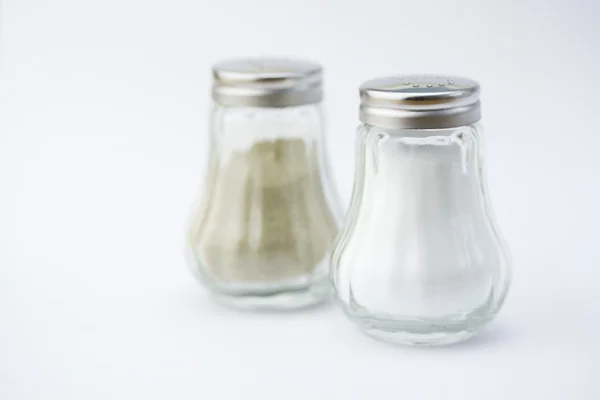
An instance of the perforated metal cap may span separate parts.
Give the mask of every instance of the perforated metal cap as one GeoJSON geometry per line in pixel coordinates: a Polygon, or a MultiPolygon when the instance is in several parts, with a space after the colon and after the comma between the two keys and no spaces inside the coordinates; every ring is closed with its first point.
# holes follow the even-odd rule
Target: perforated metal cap
{"type": "Polygon", "coordinates": [[[313,62],[280,58],[256,58],[254,59],[240,59],[223,61],[213,66],[213,99],[220,104],[229,106],[280,107],[296,106],[320,102],[322,98],[322,68],[317,64],[313,62]]]}
{"type": "Polygon", "coordinates": [[[368,81],[361,85],[360,90],[361,103],[360,108],[360,120],[371,125],[392,129],[441,129],[473,124],[481,118],[481,107],[479,99],[480,88],[478,83],[470,79],[451,76],[417,75],[407,75],[375,79],[368,81]]]}

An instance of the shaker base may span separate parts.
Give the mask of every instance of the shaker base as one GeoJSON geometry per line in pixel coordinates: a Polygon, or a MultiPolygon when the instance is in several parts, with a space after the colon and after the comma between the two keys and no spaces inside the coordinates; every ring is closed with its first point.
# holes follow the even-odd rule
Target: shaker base
{"type": "Polygon", "coordinates": [[[271,286],[260,287],[254,286],[251,291],[229,292],[230,293],[213,291],[213,295],[218,302],[229,307],[246,310],[267,311],[280,311],[293,310],[311,307],[327,301],[330,297],[330,293],[329,284],[316,284],[306,287],[288,287],[274,288],[271,286]]]}
{"type": "Polygon", "coordinates": [[[446,322],[442,320],[430,321],[422,320],[402,320],[386,321],[369,318],[364,320],[353,318],[358,324],[361,330],[369,336],[378,340],[390,343],[397,344],[419,346],[433,346],[448,345],[464,341],[477,334],[491,319],[481,319],[457,321],[455,320],[449,320],[446,322]]]}
{"type": "Polygon", "coordinates": [[[321,266],[316,267],[319,272],[293,279],[273,283],[257,282],[229,282],[225,283],[206,272],[209,268],[203,267],[204,263],[197,263],[192,252],[188,249],[186,256],[187,263],[200,286],[208,290],[218,303],[233,308],[251,311],[285,311],[306,308],[317,305],[331,299],[332,295],[332,290],[327,273],[322,271],[326,269],[321,266]]]}
{"type": "Polygon", "coordinates": [[[386,342],[403,345],[422,346],[435,346],[448,345],[464,341],[475,335],[478,332],[468,330],[450,333],[446,332],[419,333],[415,333],[398,330],[398,331],[383,330],[363,327],[362,330],[365,334],[375,339],[386,342]]]}

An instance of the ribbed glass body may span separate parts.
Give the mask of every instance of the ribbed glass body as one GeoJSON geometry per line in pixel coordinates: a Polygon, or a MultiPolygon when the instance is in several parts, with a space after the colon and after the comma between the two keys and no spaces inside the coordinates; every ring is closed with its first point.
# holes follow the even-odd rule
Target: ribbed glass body
{"type": "Polygon", "coordinates": [[[329,178],[325,150],[322,113],[318,104],[291,107],[227,107],[215,105],[212,115],[211,153],[204,191],[190,228],[188,239],[192,268],[202,283],[224,302],[238,307],[275,309],[304,307],[325,300],[330,292],[328,278],[328,258],[331,245],[338,232],[340,217],[337,199],[329,178]]]}
{"type": "Polygon", "coordinates": [[[410,344],[446,344],[466,339],[478,331],[495,316],[504,301],[510,281],[510,270],[508,252],[496,227],[487,192],[484,174],[480,124],[447,129],[408,129],[388,130],[363,124],[358,128],[355,184],[349,212],[332,254],[332,276],[337,296],[348,316],[370,335],[388,341],[410,344]]]}

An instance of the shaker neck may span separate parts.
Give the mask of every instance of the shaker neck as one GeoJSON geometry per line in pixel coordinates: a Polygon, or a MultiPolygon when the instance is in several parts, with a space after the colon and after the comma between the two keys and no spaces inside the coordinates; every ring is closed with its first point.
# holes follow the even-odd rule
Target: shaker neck
{"type": "Polygon", "coordinates": [[[392,137],[399,138],[403,137],[410,138],[446,137],[451,137],[454,135],[471,135],[480,136],[483,130],[481,122],[476,122],[476,123],[448,128],[432,129],[398,128],[394,129],[365,123],[361,124],[361,128],[366,132],[370,132],[379,135],[386,135],[392,137]]]}
{"type": "Polygon", "coordinates": [[[464,126],[455,128],[437,129],[407,129],[395,130],[383,129],[364,124],[360,129],[364,143],[365,168],[368,176],[370,170],[380,177],[385,175],[391,185],[398,180],[394,177],[406,177],[404,183],[431,180],[431,183],[440,182],[446,177],[454,179],[470,179],[472,175],[477,173],[479,158],[479,130],[477,125],[464,126]]]}
{"type": "Polygon", "coordinates": [[[302,140],[308,143],[320,144],[323,134],[323,117],[320,104],[313,104],[300,106],[276,108],[270,107],[231,107],[215,104],[212,116],[212,141],[218,145],[218,149],[224,151],[247,150],[259,142],[271,142],[279,140],[302,140]]]}

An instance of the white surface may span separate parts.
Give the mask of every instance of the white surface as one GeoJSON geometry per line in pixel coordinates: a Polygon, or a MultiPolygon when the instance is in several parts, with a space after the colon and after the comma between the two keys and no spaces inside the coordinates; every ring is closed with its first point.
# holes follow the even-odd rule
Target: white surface
{"type": "Polygon", "coordinates": [[[2,3],[0,122],[0,400],[41,399],[375,399],[380,398],[443,399],[598,399],[597,365],[600,359],[598,226],[600,222],[598,103],[600,59],[599,4],[593,0],[421,1],[251,1],[32,0],[6,0],[2,3]],[[354,130],[357,124],[357,86],[365,79],[392,73],[418,72],[457,73],[478,79],[483,85],[488,175],[495,210],[515,260],[514,283],[506,306],[487,333],[461,346],[424,350],[383,345],[359,334],[335,307],[286,315],[243,314],[214,306],[186,271],[181,248],[186,217],[204,167],[211,62],[223,57],[254,54],[295,55],[318,59],[326,65],[330,155],[340,192],[347,205],[352,183],[354,130]]]}

